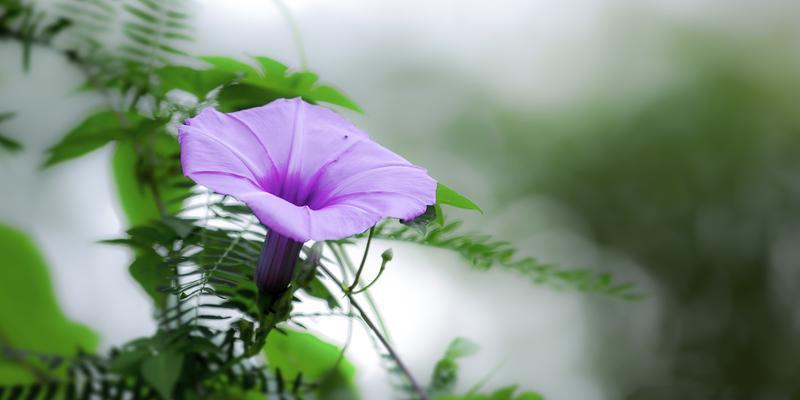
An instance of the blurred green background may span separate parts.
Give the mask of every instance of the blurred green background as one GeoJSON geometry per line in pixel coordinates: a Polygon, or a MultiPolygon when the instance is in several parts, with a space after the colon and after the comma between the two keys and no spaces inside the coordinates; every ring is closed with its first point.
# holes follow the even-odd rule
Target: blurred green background
{"type": "MultiPolygon", "coordinates": [[[[516,242],[524,252],[549,262],[594,268],[637,283],[645,298],[632,302],[534,287],[505,272],[472,272],[449,256],[408,246],[395,250],[399,262],[375,290],[402,352],[421,375],[427,375],[437,356],[453,336],[467,336],[484,346],[480,355],[464,361],[464,381],[474,382],[500,364],[492,383],[514,381],[554,399],[800,399],[800,315],[797,311],[800,261],[800,6],[790,1],[616,1],[382,2],[347,1],[335,4],[306,0],[288,3],[300,29],[311,68],[355,98],[366,110],[365,116],[350,116],[382,143],[429,169],[436,177],[474,198],[487,212],[482,216],[456,214],[470,226],[516,242]],[[410,285],[416,288],[414,300],[406,295],[410,285]]],[[[58,171],[38,172],[42,150],[59,137],[59,121],[73,122],[97,100],[74,92],[75,76],[55,55],[35,51],[32,72],[22,73],[16,44],[0,42],[0,109],[18,111],[18,117],[1,126],[27,147],[21,155],[1,155],[3,193],[0,221],[32,233],[51,262],[56,294],[68,315],[100,332],[102,349],[148,330],[143,297],[125,275],[126,254],[118,250],[97,250],[91,242],[116,234],[122,227],[107,173],[109,151],[58,171]],[[40,121],[42,100],[53,109],[47,121],[40,121]],[[128,317],[119,326],[114,320],[121,308],[128,317]],[[58,198],[55,211],[36,212],[58,198]],[[78,182],[86,182],[89,193],[76,194],[78,182]]],[[[298,67],[300,61],[286,23],[270,2],[198,2],[195,54],[266,54],[298,67]]],[[[382,398],[387,392],[366,345],[350,351],[365,398],[382,398]]],[[[341,324],[317,327],[335,340],[341,324]]],[[[0,312],[13,308],[13,300],[0,297],[0,312]]],[[[0,277],[0,289],[7,294],[11,282],[0,277]]],[[[16,268],[4,258],[0,274],[16,268]]],[[[10,330],[11,320],[3,317],[0,330],[10,330]]]]}

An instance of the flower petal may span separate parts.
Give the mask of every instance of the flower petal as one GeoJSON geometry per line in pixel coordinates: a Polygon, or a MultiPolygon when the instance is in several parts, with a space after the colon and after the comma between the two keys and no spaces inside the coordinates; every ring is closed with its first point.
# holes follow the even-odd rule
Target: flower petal
{"type": "MultiPolygon", "coordinates": [[[[265,143],[256,135],[236,119],[210,108],[206,108],[199,115],[186,121],[186,125],[179,126],[179,137],[182,147],[182,157],[185,152],[183,142],[187,136],[190,142],[195,139],[205,144],[213,142],[214,152],[202,151],[202,145],[197,146],[189,145],[198,150],[189,152],[188,159],[190,166],[201,165],[209,167],[214,164],[225,163],[229,169],[235,164],[237,169],[235,172],[240,175],[246,175],[266,190],[276,189],[280,186],[280,181],[275,164],[272,160],[265,143]]],[[[215,170],[212,168],[203,168],[207,170],[215,170]]]]}
{"type": "Polygon", "coordinates": [[[365,141],[358,144],[344,157],[328,166],[316,184],[315,191],[309,204],[313,208],[323,208],[338,204],[349,204],[383,216],[404,219],[411,219],[423,213],[427,206],[435,203],[436,181],[429,176],[426,170],[413,164],[378,144],[370,141],[365,141]]]}
{"type": "Polygon", "coordinates": [[[365,231],[375,224],[382,218],[380,214],[366,210],[356,206],[347,204],[338,204],[315,211],[307,206],[297,206],[269,193],[263,192],[251,192],[236,197],[246,203],[262,223],[275,232],[300,242],[311,240],[334,240],[344,238],[365,231]]]}
{"type": "Polygon", "coordinates": [[[259,177],[224,143],[190,127],[182,127],[180,131],[179,140],[181,148],[181,161],[184,174],[200,184],[219,193],[233,195],[250,191],[264,190],[259,183],[259,177]]]}
{"type": "Polygon", "coordinates": [[[260,137],[262,142],[267,143],[270,154],[276,165],[282,184],[279,190],[270,192],[298,205],[306,204],[316,176],[327,164],[348,151],[354,142],[368,140],[367,135],[341,116],[329,109],[309,104],[296,97],[296,99],[279,99],[264,106],[240,111],[228,115],[239,121],[256,135],[260,137]]]}
{"type": "Polygon", "coordinates": [[[248,204],[261,222],[274,231],[298,241],[339,239],[365,231],[384,217],[411,219],[423,213],[427,206],[435,202],[436,182],[421,168],[374,142],[344,118],[329,109],[309,104],[299,99],[280,99],[264,106],[228,114],[205,111],[181,128],[182,161],[185,173],[197,182],[217,192],[231,195],[248,204]]]}

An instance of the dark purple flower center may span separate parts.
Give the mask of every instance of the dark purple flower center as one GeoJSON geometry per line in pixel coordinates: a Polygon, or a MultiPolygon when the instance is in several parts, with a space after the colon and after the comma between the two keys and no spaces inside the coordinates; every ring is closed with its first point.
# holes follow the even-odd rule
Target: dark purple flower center
{"type": "Polygon", "coordinates": [[[270,231],[267,236],[256,269],[255,279],[259,290],[269,293],[277,293],[282,291],[287,288],[292,278],[293,272],[303,245],[302,243],[276,233],[274,231],[270,231]]]}

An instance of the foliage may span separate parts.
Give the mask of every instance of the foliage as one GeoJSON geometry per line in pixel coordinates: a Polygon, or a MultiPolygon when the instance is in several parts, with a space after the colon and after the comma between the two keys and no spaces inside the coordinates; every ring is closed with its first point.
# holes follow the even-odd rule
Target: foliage
{"type": "Polygon", "coordinates": [[[442,183],[438,183],[437,186],[436,196],[437,204],[444,204],[469,210],[474,210],[482,212],[479,206],[463,195],[450,188],[442,183]]]}
{"type": "MultiPolygon", "coordinates": [[[[28,65],[31,45],[47,46],[61,52],[85,74],[82,89],[98,92],[106,101],[103,107],[82,119],[48,150],[44,167],[50,168],[108,145],[114,146],[112,165],[120,201],[131,227],[124,237],[104,241],[128,247],[134,257],[128,271],[153,301],[158,331],[114,348],[106,354],[93,354],[96,339],[92,333],[63,319],[48,288],[34,286],[47,281],[40,276],[0,280],[8,289],[0,292],[3,307],[25,299],[26,308],[2,309],[4,354],[15,354],[13,370],[0,365],[0,392],[32,399],[62,396],[69,398],[192,399],[262,398],[266,394],[286,398],[357,398],[353,369],[344,351],[303,330],[302,315],[291,313],[296,302],[320,299],[326,316],[342,316],[364,324],[399,393],[408,398],[427,398],[429,393],[440,398],[532,400],[540,397],[508,387],[487,395],[469,393],[463,397],[451,397],[457,374],[457,360],[477,350],[466,339],[455,340],[436,367],[431,386],[422,389],[393,349],[386,331],[371,321],[381,318],[373,302],[367,311],[354,296],[368,296],[371,283],[364,285],[344,250],[354,239],[326,243],[332,252],[324,253],[321,243],[304,247],[289,290],[277,295],[258,292],[252,277],[267,233],[245,206],[197,188],[182,175],[174,124],[212,104],[226,111],[258,106],[275,99],[297,97],[358,112],[362,109],[352,100],[308,70],[296,71],[269,57],[254,57],[250,63],[219,56],[193,58],[181,48],[191,37],[190,16],[183,1],[125,0],[62,0],[51,15],[15,0],[5,0],[0,11],[0,37],[18,40],[23,44],[23,62],[28,65]],[[31,375],[18,365],[30,366],[28,358],[46,364],[47,376],[31,375]],[[110,44],[106,37],[121,28],[122,42],[110,44]],[[28,328],[43,325],[32,334],[3,330],[28,328]],[[20,317],[36,315],[35,324],[20,322],[20,317]],[[55,331],[65,341],[51,340],[55,331]],[[353,273],[356,277],[350,285],[346,282],[353,273]],[[330,273],[334,266],[342,273],[330,273]]],[[[415,221],[383,222],[370,232],[376,238],[406,241],[455,251],[480,270],[500,266],[540,282],[631,298],[631,284],[613,284],[609,275],[597,275],[587,270],[565,270],[517,256],[515,247],[485,235],[456,233],[460,223],[445,221],[441,205],[481,211],[474,201],[439,183],[436,204],[415,221]]],[[[0,270],[1,274],[16,273],[44,274],[44,263],[26,238],[0,230],[0,246],[26,269],[0,270]]],[[[11,150],[19,149],[18,143],[0,135],[0,144],[11,150]]],[[[382,272],[392,254],[383,254],[382,272]]]]}
{"type": "Polygon", "coordinates": [[[102,38],[113,33],[114,25],[117,15],[116,3],[108,1],[96,0],[85,0],[81,1],[67,0],[62,0],[55,4],[54,14],[69,22],[69,26],[59,37],[68,43],[67,48],[85,57],[89,56],[103,48],[102,38]]]}
{"type": "Polygon", "coordinates": [[[518,257],[518,250],[511,243],[493,238],[489,235],[477,233],[462,233],[457,230],[463,224],[459,221],[449,222],[440,213],[434,222],[427,222],[425,231],[408,224],[401,224],[387,220],[378,224],[374,231],[374,237],[380,239],[409,242],[454,251],[478,270],[488,270],[497,266],[519,274],[538,284],[547,284],[557,288],[573,288],[581,291],[605,294],[628,300],[635,300],[641,297],[633,283],[616,283],[609,273],[597,273],[589,269],[564,269],[552,264],[543,264],[530,257],[518,257]]]}
{"type": "Polygon", "coordinates": [[[355,369],[347,360],[343,358],[341,350],[335,346],[325,342],[310,334],[291,330],[275,331],[269,333],[264,350],[269,366],[276,374],[280,374],[287,382],[301,382],[305,379],[319,382],[318,394],[320,398],[330,398],[353,399],[358,397],[353,381],[355,374],[355,369]]]}
{"type": "Polygon", "coordinates": [[[485,380],[479,383],[464,395],[454,395],[453,391],[458,380],[459,359],[477,353],[479,349],[476,344],[464,338],[456,338],[449,345],[444,355],[436,364],[428,390],[431,397],[437,400],[541,400],[545,398],[538,393],[530,392],[517,393],[517,385],[508,386],[498,389],[490,394],[477,394],[485,380]]]}
{"type": "Polygon", "coordinates": [[[216,101],[221,111],[232,111],[259,106],[276,99],[300,97],[311,103],[327,103],[343,107],[361,113],[361,109],[355,102],[348,98],[332,86],[318,83],[318,76],[310,71],[290,72],[287,66],[271,58],[260,56],[254,58],[259,68],[231,58],[218,56],[206,56],[199,58],[213,67],[206,69],[195,69],[184,66],[167,66],[156,71],[160,80],[162,93],[179,90],[192,94],[199,100],[204,100],[215,88],[216,101]]]}
{"type": "Polygon", "coordinates": [[[435,366],[428,391],[431,396],[435,397],[452,393],[458,378],[458,359],[474,354],[479,350],[478,346],[474,343],[464,338],[456,338],[449,345],[443,357],[439,360],[435,366]]]}
{"type": "Polygon", "coordinates": [[[99,340],[94,333],[84,326],[68,320],[62,312],[52,291],[46,263],[33,241],[25,234],[5,225],[0,225],[0,251],[3,255],[5,266],[0,269],[0,360],[0,385],[34,382],[64,375],[63,362],[65,357],[71,357],[82,351],[93,351],[99,340]]]}
{"type": "Polygon", "coordinates": [[[542,400],[545,398],[537,393],[531,392],[517,393],[518,386],[513,385],[507,387],[501,388],[489,394],[469,394],[462,396],[446,396],[438,397],[437,400],[542,400]]]}
{"type": "Polygon", "coordinates": [[[120,203],[131,225],[143,224],[159,218],[164,214],[172,215],[181,210],[183,201],[191,195],[190,188],[191,184],[181,173],[178,145],[174,138],[163,129],[151,133],[144,146],[136,140],[117,141],[112,160],[112,167],[120,203]]]}
{"type": "Polygon", "coordinates": [[[11,38],[19,41],[22,46],[22,62],[25,69],[29,68],[31,60],[31,49],[34,44],[48,44],[53,37],[70,25],[70,20],[62,18],[56,19],[48,18],[46,14],[36,9],[31,5],[21,0],[1,0],[0,5],[0,38],[11,38]]]}
{"type": "Polygon", "coordinates": [[[143,128],[139,126],[143,120],[137,113],[131,112],[119,115],[114,110],[102,110],[91,115],[65,135],[61,142],[48,149],[48,156],[44,166],[51,166],[64,161],[84,155],[105,145],[114,140],[122,138],[127,134],[134,134],[143,128]],[[123,125],[123,119],[129,123],[123,125]]]}
{"type": "MultiPolygon", "coordinates": [[[[21,150],[22,146],[20,143],[4,134],[0,131],[0,147],[10,152],[15,152],[21,150]]],[[[11,112],[7,112],[5,113],[0,113],[0,123],[7,120],[12,118],[15,114],[11,112]]]]}

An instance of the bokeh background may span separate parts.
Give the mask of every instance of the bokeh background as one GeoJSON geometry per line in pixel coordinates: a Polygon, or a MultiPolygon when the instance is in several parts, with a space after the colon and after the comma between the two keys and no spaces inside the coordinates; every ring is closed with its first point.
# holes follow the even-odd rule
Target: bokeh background
{"type": "MultiPolygon", "coordinates": [[[[476,272],[447,252],[379,241],[379,249],[394,247],[395,261],[373,290],[400,352],[417,375],[427,377],[450,339],[461,335],[481,344],[481,352],[463,361],[461,385],[464,390],[491,373],[488,388],[515,383],[555,399],[800,399],[800,316],[797,311],[800,266],[800,4],[795,1],[695,0],[437,1],[405,0],[285,1],[300,33],[309,68],[359,102],[366,114],[347,114],[375,138],[480,203],[485,214],[451,213],[471,227],[513,241],[525,254],[562,265],[587,267],[635,282],[644,299],[629,301],[538,286],[507,271],[476,272]]],[[[131,254],[96,241],[119,235],[125,228],[111,174],[109,148],[49,170],[40,170],[44,151],[102,100],[75,90],[82,76],[58,54],[35,47],[31,71],[23,72],[18,42],[0,42],[0,109],[18,112],[2,129],[26,146],[22,153],[0,155],[0,221],[29,233],[45,254],[57,299],[68,316],[98,332],[103,350],[154,330],[149,299],[126,272],[131,254]]],[[[303,61],[290,26],[275,2],[248,0],[224,1],[194,0],[195,40],[187,50],[196,55],[267,55],[299,68],[303,61]]],[[[358,329],[348,355],[355,365],[364,399],[387,399],[392,392],[366,335],[358,329]]],[[[346,329],[343,321],[319,319],[309,327],[334,342],[343,343],[346,329]]]]}

